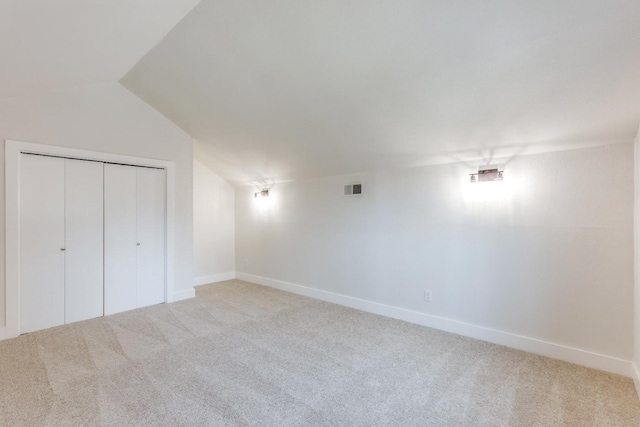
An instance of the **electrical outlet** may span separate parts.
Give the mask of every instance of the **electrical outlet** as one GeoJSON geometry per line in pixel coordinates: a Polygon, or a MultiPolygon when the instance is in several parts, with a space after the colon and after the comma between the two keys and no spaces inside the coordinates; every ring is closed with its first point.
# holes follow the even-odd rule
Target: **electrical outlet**
{"type": "Polygon", "coordinates": [[[424,300],[427,302],[432,302],[432,292],[429,290],[425,290],[424,293],[424,300]]]}
{"type": "Polygon", "coordinates": [[[249,259],[247,258],[244,259],[244,264],[245,266],[249,266],[249,259]]]}

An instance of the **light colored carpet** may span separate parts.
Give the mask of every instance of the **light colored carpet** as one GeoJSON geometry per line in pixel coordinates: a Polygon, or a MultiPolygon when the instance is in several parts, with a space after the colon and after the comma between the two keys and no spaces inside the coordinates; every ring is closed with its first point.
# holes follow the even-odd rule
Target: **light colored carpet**
{"type": "Polygon", "coordinates": [[[235,426],[639,426],[640,403],[630,379],[366,313],[243,282],[231,281],[197,288],[197,298],[168,305],[161,305],[42,331],[0,342],[0,423],[7,426],[72,425],[235,426]]]}

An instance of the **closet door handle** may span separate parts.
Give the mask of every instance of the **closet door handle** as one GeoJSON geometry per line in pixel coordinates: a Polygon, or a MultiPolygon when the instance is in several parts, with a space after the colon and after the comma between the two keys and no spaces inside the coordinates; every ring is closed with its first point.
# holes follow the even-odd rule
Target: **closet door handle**
{"type": "Polygon", "coordinates": [[[136,245],[139,246],[142,244],[138,242],[136,245]]]}
{"type": "Polygon", "coordinates": [[[63,247],[59,249],[61,250],[59,251],[64,251],[67,249],[63,247]]]}

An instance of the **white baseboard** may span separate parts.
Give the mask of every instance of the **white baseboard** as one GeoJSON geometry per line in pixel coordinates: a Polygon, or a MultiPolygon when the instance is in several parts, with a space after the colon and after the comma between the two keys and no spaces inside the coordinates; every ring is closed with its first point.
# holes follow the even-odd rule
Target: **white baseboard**
{"type": "Polygon", "coordinates": [[[175,302],[187,299],[194,298],[195,296],[195,289],[193,288],[173,292],[173,299],[169,302],[175,302]]]}
{"type": "Polygon", "coordinates": [[[194,286],[198,286],[224,281],[236,279],[236,275],[235,271],[219,274],[204,276],[194,278],[194,286]]]}
{"type": "Polygon", "coordinates": [[[282,290],[333,303],[368,312],[465,336],[569,362],[588,367],[629,377],[633,377],[632,362],[614,357],[609,356],[528,337],[488,328],[451,319],[427,314],[335,293],[244,273],[236,272],[237,279],[282,290]]]}
{"type": "Polygon", "coordinates": [[[640,399],[640,370],[637,364],[636,363],[632,363],[632,376],[635,386],[636,391],[640,399]]]}

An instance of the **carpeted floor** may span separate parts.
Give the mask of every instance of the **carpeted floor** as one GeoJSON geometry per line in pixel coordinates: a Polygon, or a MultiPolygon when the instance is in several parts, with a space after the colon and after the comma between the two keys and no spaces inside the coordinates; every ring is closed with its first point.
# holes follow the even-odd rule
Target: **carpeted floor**
{"type": "Polygon", "coordinates": [[[197,298],[168,305],[161,305],[42,331],[0,342],[0,424],[7,426],[71,425],[236,426],[640,426],[640,402],[630,379],[366,313],[243,282],[231,281],[197,288],[197,298]]]}

